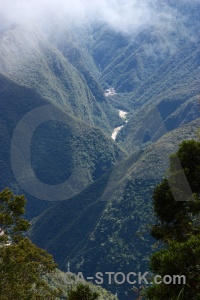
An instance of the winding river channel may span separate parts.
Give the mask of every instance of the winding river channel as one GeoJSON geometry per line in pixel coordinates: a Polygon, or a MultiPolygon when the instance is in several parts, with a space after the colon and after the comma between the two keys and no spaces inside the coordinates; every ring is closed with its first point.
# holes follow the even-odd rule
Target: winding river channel
{"type": "MultiPolygon", "coordinates": [[[[116,140],[117,135],[120,130],[125,126],[124,125],[114,128],[113,132],[111,136],[112,139],[115,140],[116,140]]],[[[126,119],[126,116],[128,112],[121,110],[117,110],[119,111],[119,115],[122,119],[126,119]]],[[[127,119],[126,122],[128,122],[127,119]]]]}

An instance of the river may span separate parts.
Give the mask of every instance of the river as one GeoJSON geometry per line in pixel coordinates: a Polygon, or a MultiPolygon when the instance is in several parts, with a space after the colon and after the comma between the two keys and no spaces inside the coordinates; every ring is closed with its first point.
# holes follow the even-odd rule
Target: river
{"type": "MultiPolygon", "coordinates": [[[[124,125],[114,128],[113,132],[111,136],[112,139],[115,140],[116,140],[117,135],[120,130],[125,126],[124,125]]],[[[128,112],[122,110],[118,110],[119,114],[119,115],[122,119],[126,119],[126,117],[126,116],[128,112]]],[[[128,121],[126,120],[126,124],[128,121]]]]}

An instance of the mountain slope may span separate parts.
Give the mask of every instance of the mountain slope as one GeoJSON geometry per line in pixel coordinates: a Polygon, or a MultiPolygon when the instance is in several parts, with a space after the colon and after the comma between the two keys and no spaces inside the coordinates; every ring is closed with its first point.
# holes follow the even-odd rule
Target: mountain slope
{"type": "MultiPolygon", "coordinates": [[[[93,276],[97,271],[104,272],[111,270],[114,272],[122,271],[127,274],[132,271],[139,272],[144,272],[148,270],[148,257],[152,250],[151,247],[154,242],[149,235],[149,225],[153,220],[151,200],[152,191],[156,184],[160,181],[168,167],[168,156],[176,150],[179,143],[184,139],[196,138],[200,120],[199,119],[166,134],[157,142],[153,145],[149,146],[145,151],[140,151],[131,155],[126,159],[116,165],[105,175],[75,197],[66,201],[61,202],[45,211],[42,215],[33,220],[30,236],[33,241],[41,247],[46,248],[49,252],[53,254],[60,267],[64,269],[68,260],[71,262],[73,271],[81,271],[89,276],[93,276]],[[50,228],[47,227],[51,224],[50,228]]],[[[132,299],[133,296],[130,290],[128,298],[125,297],[124,292],[131,288],[126,284],[121,287],[113,284],[111,288],[106,282],[105,287],[115,292],[117,290],[123,299],[132,299]]]]}
{"type": "Polygon", "coordinates": [[[168,59],[175,54],[179,54],[180,49],[184,47],[188,44],[192,44],[199,43],[199,20],[197,16],[200,10],[200,6],[198,1],[174,1],[162,0],[157,6],[157,14],[150,26],[143,28],[138,32],[130,31],[129,35],[125,36],[121,35],[108,27],[102,26],[94,31],[94,43],[93,47],[96,51],[93,54],[97,62],[101,64],[102,58],[95,54],[104,50],[103,58],[105,58],[111,53],[102,70],[101,78],[101,82],[109,84],[109,86],[114,86],[118,92],[122,93],[135,91],[141,87],[144,83],[156,73],[168,59]],[[112,39],[112,43],[108,42],[112,39]],[[107,48],[109,44],[110,49],[107,48]]]}
{"type": "MultiPolygon", "coordinates": [[[[102,87],[98,81],[98,77],[100,72],[96,64],[94,59],[89,51],[91,41],[90,40],[92,28],[90,24],[87,23],[77,28],[77,29],[70,26],[66,22],[58,23],[52,24],[52,27],[48,28],[47,32],[45,31],[49,41],[60,51],[61,51],[65,58],[69,61],[72,66],[76,68],[84,78],[92,94],[96,99],[105,113],[108,119],[109,124],[113,127],[120,122],[120,118],[107,99],[104,95],[104,92],[102,87]],[[85,45],[87,42],[89,45],[85,45]]],[[[96,124],[100,127],[103,126],[100,124],[96,124]]]]}
{"type": "MultiPolygon", "coordinates": [[[[34,195],[28,195],[27,218],[33,218],[30,236],[33,241],[53,254],[60,267],[65,271],[67,262],[71,261],[72,271],[82,271],[87,276],[93,276],[97,272],[145,272],[148,268],[148,258],[154,247],[154,240],[149,236],[150,225],[153,221],[151,202],[153,188],[163,178],[168,166],[168,156],[176,150],[179,142],[185,139],[197,138],[197,132],[200,124],[198,99],[200,90],[199,82],[200,78],[199,66],[200,58],[199,27],[199,2],[162,0],[154,23],[131,36],[123,35],[104,24],[88,24],[74,29],[64,22],[54,27],[54,21],[48,31],[21,26],[0,27],[0,66],[3,74],[0,78],[0,104],[1,148],[0,152],[1,186],[10,185],[19,192],[23,192],[16,181],[11,166],[10,155],[12,135],[19,121],[26,115],[47,104],[53,104],[53,111],[43,111],[41,116],[45,121],[35,128],[31,141],[31,166],[34,172],[27,168],[22,174],[22,179],[34,189],[34,195]],[[128,121],[118,135],[116,142],[112,141],[102,130],[91,125],[96,125],[110,134],[112,127],[122,125],[115,108],[128,110],[128,121]],[[115,87],[118,94],[109,98],[103,95],[103,88],[115,87]],[[44,185],[41,189],[31,181],[35,175],[44,185]],[[129,158],[119,144],[129,151],[129,158]],[[57,115],[61,117],[64,122],[58,121],[57,115]],[[60,187],[55,193],[54,185],[60,187]],[[57,202],[43,200],[64,200],[57,202]],[[68,185],[61,186],[66,180],[68,185]],[[49,188],[46,192],[45,183],[49,188]]],[[[121,286],[105,282],[104,286],[118,292],[121,299],[132,299],[133,295],[128,284],[121,286]]],[[[21,166],[27,165],[27,136],[34,118],[30,118],[20,147],[23,158],[21,166]]]]}
{"type": "MultiPolygon", "coordinates": [[[[48,185],[60,184],[67,180],[67,185],[64,190],[66,199],[79,192],[89,184],[101,177],[112,165],[126,153],[100,129],[90,126],[65,112],[60,106],[50,106],[52,110],[49,114],[49,100],[43,98],[33,90],[19,85],[2,75],[0,75],[0,124],[1,130],[0,132],[2,145],[0,151],[1,189],[8,185],[16,189],[20,189],[12,172],[13,167],[13,163],[17,165],[24,182],[31,186],[32,179],[32,168],[37,178],[42,182],[48,185]],[[19,156],[12,162],[9,154],[13,154],[11,146],[11,141],[13,144],[13,136],[21,121],[28,113],[30,116],[23,126],[23,131],[19,136],[18,147],[22,157],[19,156]],[[31,138],[30,149],[26,149],[29,147],[27,137],[31,131],[31,127],[38,117],[35,110],[42,108],[44,116],[40,125],[35,128],[31,138]],[[27,151],[30,151],[31,159],[31,167],[28,161],[27,151]],[[60,121],[57,117],[61,113],[64,119],[60,121]],[[49,120],[45,117],[49,115],[49,120]],[[23,166],[22,170],[19,168],[23,166]]],[[[34,216],[50,205],[49,201],[45,202],[29,195],[28,210],[27,208],[29,218],[34,216]]],[[[14,156],[18,153],[15,149],[14,156]]],[[[52,200],[54,198],[52,193],[52,200]]]]}
{"type": "Polygon", "coordinates": [[[98,85],[92,90],[88,84],[92,85],[92,77],[85,78],[76,68],[75,69],[56,47],[51,44],[39,29],[16,25],[11,29],[4,31],[0,36],[0,64],[2,73],[17,83],[25,85],[36,90],[43,97],[48,99],[53,103],[61,104],[69,114],[70,113],[92,125],[96,125],[104,129],[108,132],[111,132],[111,126],[114,127],[112,116],[117,119],[117,115],[115,111],[110,109],[103,95],[100,102],[98,94],[100,91],[98,85]]]}
{"type": "Polygon", "coordinates": [[[163,134],[163,125],[168,132],[199,117],[199,94],[200,90],[199,85],[200,76],[199,69],[199,53],[200,49],[198,45],[189,44],[182,49],[178,53],[167,60],[159,71],[143,84],[143,86],[134,93],[133,111],[129,116],[129,122],[120,133],[118,137],[130,151],[134,147],[139,147],[143,146],[144,137],[147,131],[152,141],[158,140],[163,134]],[[155,116],[156,110],[159,111],[160,119],[156,121],[155,116]]]}

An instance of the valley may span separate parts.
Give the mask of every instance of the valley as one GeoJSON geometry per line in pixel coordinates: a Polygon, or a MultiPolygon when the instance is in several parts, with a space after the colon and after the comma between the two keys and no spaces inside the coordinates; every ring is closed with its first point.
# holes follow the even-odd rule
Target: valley
{"type": "MultiPolygon", "coordinates": [[[[199,1],[174,1],[161,0],[152,15],[145,19],[137,16],[121,20],[122,8],[119,19],[117,12],[109,15],[109,20],[94,18],[87,15],[82,18],[71,18],[51,12],[51,17],[29,23],[2,19],[0,23],[0,183],[1,190],[8,186],[17,195],[24,194],[27,200],[25,218],[32,223],[27,235],[33,243],[46,250],[52,255],[62,272],[66,272],[68,261],[74,274],[80,272],[89,277],[99,272],[149,272],[149,258],[156,250],[156,240],[150,235],[152,225],[155,221],[155,214],[153,210],[153,193],[155,188],[164,178],[169,167],[169,156],[176,152],[182,140],[199,140],[198,132],[200,125],[199,96],[200,92],[200,57],[199,20],[200,6],[199,1]],[[51,106],[51,111],[35,114],[39,109],[51,106]],[[20,128],[20,143],[16,144],[15,133],[20,128]],[[133,23],[142,19],[146,20],[140,24],[133,23]],[[129,26],[124,24],[131,20],[129,26]]],[[[100,300],[112,299],[127,300],[136,300],[140,296],[133,292],[133,286],[127,283],[120,285],[113,282],[101,285],[110,292],[101,295],[100,300]]],[[[88,8],[86,11],[89,15],[95,13],[88,8]]]]}

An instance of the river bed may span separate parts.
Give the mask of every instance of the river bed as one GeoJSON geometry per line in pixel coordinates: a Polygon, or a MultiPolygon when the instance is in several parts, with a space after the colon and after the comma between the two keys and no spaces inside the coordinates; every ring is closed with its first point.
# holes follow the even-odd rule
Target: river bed
{"type": "MultiPolygon", "coordinates": [[[[125,126],[124,125],[114,128],[113,132],[111,136],[112,139],[115,140],[116,140],[117,135],[120,130],[125,126]]],[[[128,112],[121,110],[117,110],[119,111],[119,115],[122,119],[126,119],[126,116],[128,113],[128,112]]],[[[126,120],[126,124],[128,121],[126,120]]]]}

